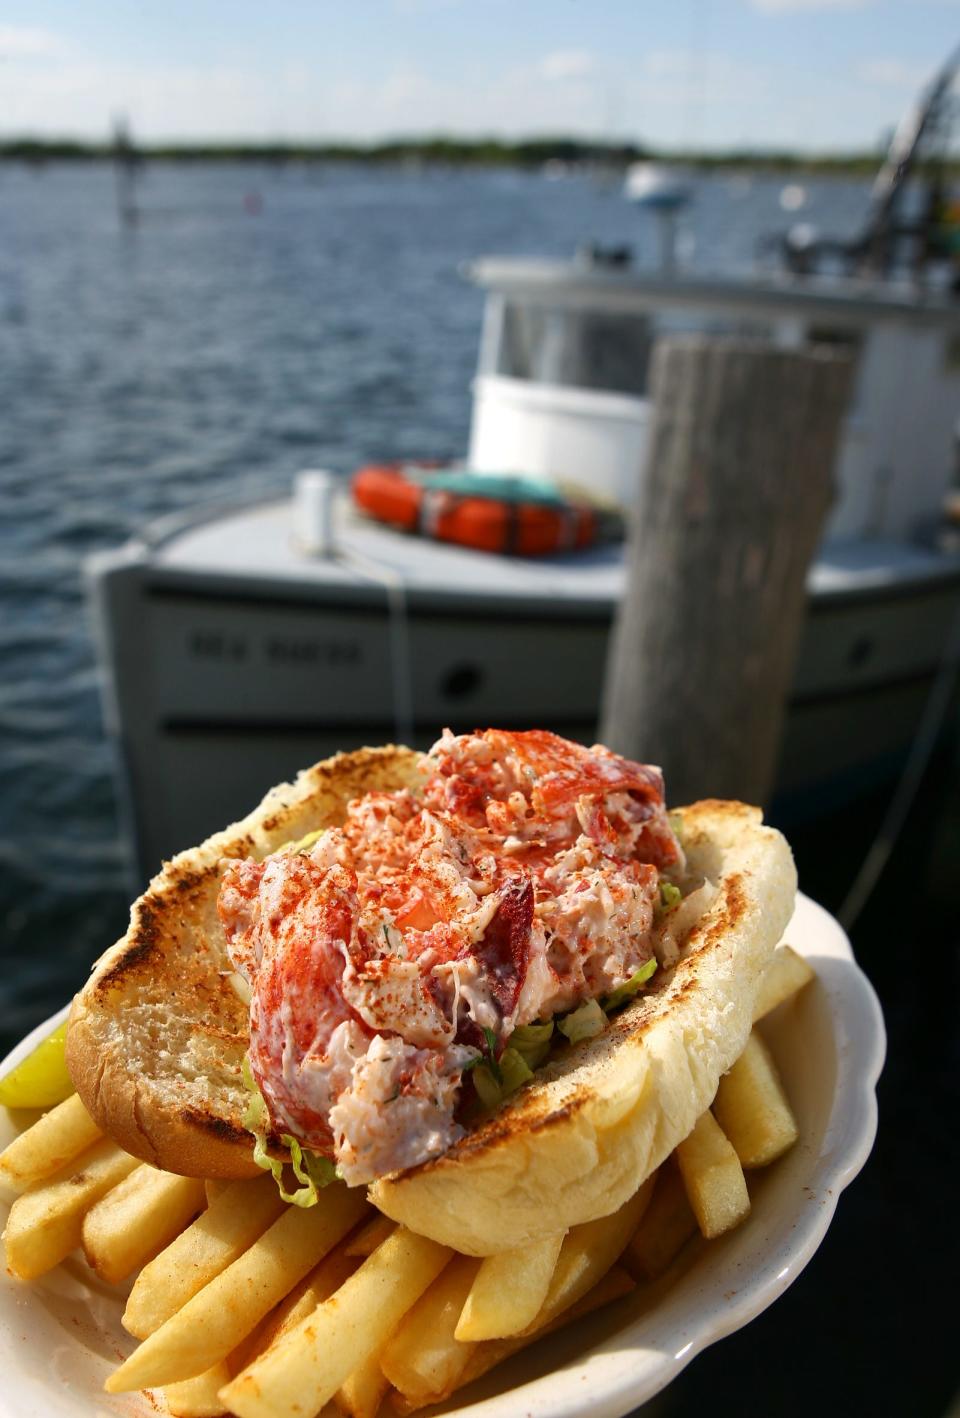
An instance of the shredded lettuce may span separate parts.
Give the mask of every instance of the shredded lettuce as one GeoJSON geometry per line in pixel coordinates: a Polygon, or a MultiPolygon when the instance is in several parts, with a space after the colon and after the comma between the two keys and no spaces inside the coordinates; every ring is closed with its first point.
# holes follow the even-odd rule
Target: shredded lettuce
{"type": "Polygon", "coordinates": [[[533,1071],[519,1051],[512,1047],[508,1047],[500,1058],[500,1068],[503,1081],[502,1086],[504,1097],[516,1091],[533,1076],[533,1071]]]}
{"type": "Polygon", "coordinates": [[[624,983],[615,989],[603,1000],[602,1007],[608,1013],[631,999],[656,971],[658,962],[655,958],[651,958],[624,983]]]}
{"type": "Polygon", "coordinates": [[[587,1001],[560,1019],[558,1026],[561,1031],[572,1044],[595,1037],[607,1027],[607,1019],[598,1001],[593,999],[587,1001]]]}
{"type": "Polygon", "coordinates": [[[660,893],[661,907],[663,911],[669,911],[679,904],[682,899],[682,893],[678,887],[667,881],[661,881],[660,886],[660,893]]]}
{"type": "Polygon", "coordinates": [[[307,1208],[317,1204],[319,1190],[338,1178],[336,1166],[327,1159],[303,1148],[296,1138],[288,1134],[281,1134],[281,1142],[289,1149],[291,1166],[300,1188],[288,1193],[284,1186],[283,1173],[284,1163],[267,1152],[267,1140],[270,1129],[270,1120],[266,1104],[251,1071],[249,1060],[245,1055],[242,1065],[242,1081],[250,1096],[242,1123],[254,1136],[253,1160],[258,1167],[271,1172],[282,1200],[287,1203],[307,1208]]]}
{"type": "Polygon", "coordinates": [[[499,1104],[503,1096],[501,1086],[496,1080],[487,1064],[481,1064],[473,1069],[472,1073],[474,1085],[478,1099],[485,1111],[493,1111],[499,1104]]]}
{"type": "Polygon", "coordinates": [[[318,1197],[317,1192],[339,1178],[335,1164],[327,1158],[303,1148],[295,1137],[284,1134],[281,1139],[290,1151],[292,1169],[296,1178],[309,1195],[305,1200],[297,1199],[304,1194],[302,1190],[287,1197],[281,1192],[283,1198],[301,1206],[311,1206],[317,1203],[318,1197]]]}
{"type": "Polygon", "coordinates": [[[544,1062],[549,1052],[554,1028],[553,1020],[546,1023],[530,1024],[515,1029],[509,1038],[509,1046],[519,1053],[530,1069],[536,1069],[544,1062]]]}
{"type": "Polygon", "coordinates": [[[489,1062],[484,1062],[473,1069],[473,1077],[477,1095],[484,1109],[492,1112],[508,1096],[516,1091],[533,1076],[533,1072],[519,1051],[509,1046],[500,1058],[497,1068],[498,1076],[494,1075],[489,1062]]]}

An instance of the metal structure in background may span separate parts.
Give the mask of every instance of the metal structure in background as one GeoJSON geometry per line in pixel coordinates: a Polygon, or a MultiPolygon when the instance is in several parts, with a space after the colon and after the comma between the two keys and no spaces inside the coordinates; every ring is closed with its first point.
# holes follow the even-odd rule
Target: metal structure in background
{"type": "Polygon", "coordinates": [[[960,224],[948,204],[946,169],[956,108],[953,86],[960,63],[960,45],[898,124],[884,161],[875,178],[867,218],[860,232],[852,240],[815,235],[805,223],[763,241],[760,248],[777,253],[791,273],[810,276],[827,266],[838,267],[844,274],[876,278],[887,277],[897,264],[903,241],[911,242],[910,269],[920,276],[932,259],[950,259],[950,230],[960,224]],[[927,183],[923,210],[916,217],[904,217],[903,210],[908,182],[921,174],[927,183]]]}

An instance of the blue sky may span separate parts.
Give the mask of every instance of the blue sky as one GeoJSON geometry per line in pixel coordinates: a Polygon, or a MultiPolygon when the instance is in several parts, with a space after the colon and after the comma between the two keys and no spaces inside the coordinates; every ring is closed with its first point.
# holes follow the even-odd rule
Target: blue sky
{"type": "Polygon", "coordinates": [[[138,138],[371,138],[434,131],[512,135],[555,132],[642,140],[668,147],[784,146],[820,150],[874,147],[960,38],[960,0],[523,0],[166,0],[160,5],[136,0],[6,0],[0,11],[0,134],[105,136],[112,113],[125,112],[138,138]]]}

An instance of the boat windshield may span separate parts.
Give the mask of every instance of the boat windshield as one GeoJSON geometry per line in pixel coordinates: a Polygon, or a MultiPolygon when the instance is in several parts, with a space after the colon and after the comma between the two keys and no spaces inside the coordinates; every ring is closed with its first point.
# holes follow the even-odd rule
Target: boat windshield
{"type": "Polygon", "coordinates": [[[481,371],[539,383],[602,390],[642,396],[646,393],[647,368],[654,335],[648,315],[562,308],[541,303],[511,300],[504,303],[502,323],[488,366],[481,371]]]}

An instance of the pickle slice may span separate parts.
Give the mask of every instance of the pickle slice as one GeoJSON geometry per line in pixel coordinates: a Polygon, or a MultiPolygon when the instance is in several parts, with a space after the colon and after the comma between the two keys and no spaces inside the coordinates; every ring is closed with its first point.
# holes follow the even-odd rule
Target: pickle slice
{"type": "Polygon", "coordinates": [[[0,1080],[0,1105],[12,1108],[46,1108],[54,1106],[75,1091],[65,1064],[65,1041],[67,1021],[65,1020],[9,1073],[0,1080]]]}

